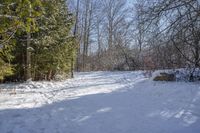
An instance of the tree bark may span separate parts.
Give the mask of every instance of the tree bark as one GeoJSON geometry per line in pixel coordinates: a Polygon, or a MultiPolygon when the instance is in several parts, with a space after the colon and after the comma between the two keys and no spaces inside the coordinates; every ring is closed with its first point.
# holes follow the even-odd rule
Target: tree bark
{"type": "Polygon", "coordinates": [[[27,33],[27,39],[26,54],[26,71],[25,69],[26,73],[25,79],[26,81],[31,80],[31,54],[30,49],[31,37],[31,33],[27,33]]]}
{"type": "MultiPolygon", "coordinates": [[[[77,4],[76,7],[77,5],[76,10],[76,17],[75,21],[76,19],[75,24],[74,33],[73,33],[76,38],[79,36],[77,36],[78,34],[77,35],[78,28],[78,24],[79,16],[79,12],[80,0],[77,0],[77,4]]],[[[80,48],[80,42],[77,42],[77,51],[76,66],[76,71],[79,71],[79,62],[80,48]]],[[[73,71],[71,70],[72,75],[70,76],[73,77],[73,71]]]]}

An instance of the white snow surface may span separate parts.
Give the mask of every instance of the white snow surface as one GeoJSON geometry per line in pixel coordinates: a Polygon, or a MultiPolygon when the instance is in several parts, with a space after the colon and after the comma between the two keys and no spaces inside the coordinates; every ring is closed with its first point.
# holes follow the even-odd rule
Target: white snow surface
{"type": "Polygon", "coordinates": [[[200,133],[200,83],[178,82],[155,82],[144,77],[142,72],[138,71],[139,72],[99,72],[77,73],[76,74],[74,79],[58,82],[31,82],[19,84],[4,84],[0,85],[1,90],[0,95],[0,133],[200,133]]]}

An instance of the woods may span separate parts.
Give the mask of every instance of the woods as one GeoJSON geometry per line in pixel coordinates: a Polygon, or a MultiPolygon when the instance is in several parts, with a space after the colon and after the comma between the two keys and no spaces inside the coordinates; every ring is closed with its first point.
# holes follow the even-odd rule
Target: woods
{"type": "Polygon", "coordinates": [[[77,34],[79,39],[80,47],[78,51],[77,65],[76,70],[79,71],[85,71],[108,70],[113,70],[122,65],[123,65],[124,59],[119,56],[126,56],[126,63],[129,60],[125,50],[131,42],[132,38],[131,37],[131,29],[132,21],[129,16],[131,13],[127,7],[126,0],[117,1],[115,0],[105,0],[101,1],[95,0],[87,0],[83,1],[68,1],[72,5],[71,8],[77,14],[77,34]]]}
{"type": "Polygon", "coordinates": [[[68,11],[67,3],[63,0],[54,0],[50,1],[32,0],[5,0],[0,3],[0,45],[1,49],[0,50],[0,63],[1,71],[0,79],[7,78],[10,80],[44,80],[42,79],[48,80],[55,79],[58,74],[64,77],[70,76],[71,70],[71,65],[73,65],[75,60],[71,60],[75,58],[77,45],[76,43],[76,39],[71,33],[72,27],[74,23],[74,18],[73,14],[68,11]]]}
{"type": "Polygon", "coordinates": [[[134,1],[122,0],[105,0],[99,1],[97,0],[69,1],[71,9],[78,14],[77,16],[78,26],[77,34],[79,38],[80,46],[77,64],[77,71],[117,70],[147,70],[168,69],[187,68],[192,72],[194,69],[199,68],[200,59],[199,26],[199,18],[200,20],[199,11],[199,0],[175,1],[169,0],[165,1],[153,0],[138,0],[134,1]]]}
{"type": "Polygon", "coordinates": [[[88,71],[141,70],[173,69],[182,68],[186,68],[193,72],[200,66],[200,41],[199,34],[200,30],[199,23],[200,18],[199,13],[200,9],[198,0],[185,0],[187,1],[171,0],[162,1],[156,0],[138,0],[134,1],[126,0],[67,0],[54,0],[50,1],[36,0],[35,1],[29,0],[3,0],[0,4],[0,57],[0,79],[16,80],[50,80],[58,77],[62,78],[73,77],[73,71],[81,72],[88,71]]]}

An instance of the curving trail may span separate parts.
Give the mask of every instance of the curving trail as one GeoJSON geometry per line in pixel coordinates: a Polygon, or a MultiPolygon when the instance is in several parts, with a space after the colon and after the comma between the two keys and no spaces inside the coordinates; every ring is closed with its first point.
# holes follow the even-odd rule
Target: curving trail
{"type": "Polygon", "coordinates": [[[0,85],[0,88],[4,88],[0,94],[0,133],[199,133],[200,129],[200,87],[199,83],[171,82],[154,82],[145,78],[141,72],[91,72],[89,73],[77,73],[74,79],[72,79],[60,82],[33,82],[21,84],[6,84],[0,85]],[[16,89],[16,95],[12,95],[12,89],[16,89]]]}

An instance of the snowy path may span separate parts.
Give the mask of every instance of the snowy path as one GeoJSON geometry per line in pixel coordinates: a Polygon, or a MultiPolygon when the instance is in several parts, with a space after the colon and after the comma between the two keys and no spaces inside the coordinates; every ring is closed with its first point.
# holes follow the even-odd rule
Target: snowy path
{"type": "Polygon", "coordinates": [[[14,85],[0,85],[0,88],[4,88],[0,93],[0,133],[200,133],[200,87],[199,83],[186,83],[182,82],[176,83],[158,82],[154,82],[144,78],[140,72],[94,72],[92,73],[78,73],[74,79],[61,82],[36,82],[14,85]],[[17,95],[12,95],[10,88],[15,88],[17,95]]]}

